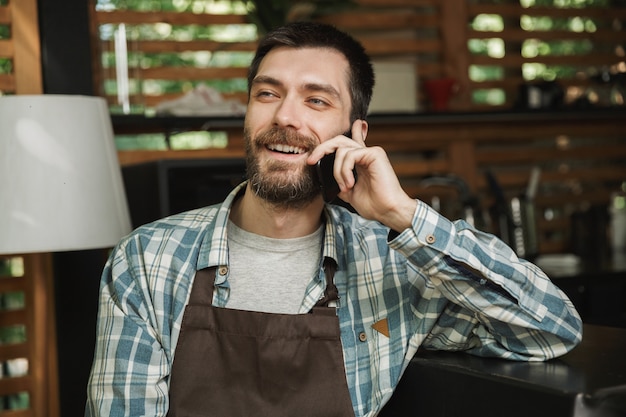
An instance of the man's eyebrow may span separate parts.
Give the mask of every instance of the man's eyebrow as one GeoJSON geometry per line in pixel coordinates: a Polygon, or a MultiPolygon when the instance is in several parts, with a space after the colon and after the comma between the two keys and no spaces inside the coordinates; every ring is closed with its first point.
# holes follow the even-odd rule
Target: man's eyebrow
{"type": "Polygon", "coordinates": [[[329,84],[308,83],[304,86],[306,90],[311,91],[322,92],[330,95],[338,99],[342,98],[341,97],[339,92],[336,88],[329,84]]]}
{"type": "MultiPolygon", "coordinates": [[[[339,92],[336,88],[329,84],[315,83],[313,82],[304,84],[303,89],[307,91],[323,92],[332,96],[338,99],[342,98],[341,97],[339,92]]],[[[266,84],[278,87],[282,86],[283,84],[281,81],[273,77],[264,75],[259,75],[252,80],[253,85],[262,84],[266,84]]]]}
{"type": "Polygon", "coordinates": [[[277,79],[269,76],[259,75],[253,79],[252,84],[267,84],[275,86],[280,86],[283,84],[277,79]]]}

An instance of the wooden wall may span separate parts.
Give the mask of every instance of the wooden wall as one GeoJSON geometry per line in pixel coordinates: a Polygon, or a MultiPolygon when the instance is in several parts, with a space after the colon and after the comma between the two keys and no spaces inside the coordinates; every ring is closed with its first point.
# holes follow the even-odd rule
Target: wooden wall
{"type": "MultiPolygon", "coordinates": [[[[457,218],[462,214],[458,191],[454,187],[431,186],[423,181],[433,176],[442,177],[452,176],[464,180],[471,195],[477,198],[482,209],[488,211],[495,203],[494,193],[487,179],[488,172],[498,180],[507,201],[525,193],[533,169],[540,169],[536,206],[540,253],[581,252],[575,244],[574,218],[585,216],[601,216],[596,221],[605,221],[612,194],[620,189],[626,180],[626,117],[623,109],[607,109],[598,111],[450,113],[388,116],[370,116],[368,146],[379,145],[386,149],[406,192],[431,204],[435,196],[441,200],[442,212],[452,218],[457,218]]],[[[152,150],[118,151],[122,166],[160,159],[218,158],[242,157],[244,153],[241,120],[215,120],[212,124],[201,118],[189,118],[162,120],[151,118],[135,123],[118,116],[113,118],[117,134],[131,134],[143,131],[176,133],[181,131],[206,129],[226,132],[230,141],[226,148],[158,151],[152,150]]],[[[608,225],[597,223],[593,236],[587,238],[589,253],[580,253],[583,257],[605,255],[608,248],[599,244],[607,241],[608,225]]],[[[499,233],[495,218],[483,223],[483,230],[499,233]]]]}
{"type": "MultiPolygon", "coordinates": [[[[53,271],[50,253],[0,255],[0,296],[2,307],[0,311],[0,327],[3,335],[24,328],[24,338],[0,342],[0,361],[3,371],[0,377],[0,402],[2,406],[0,413],[16,417],[54,417],[58,415],[58,392],[55,323],[54,314],[53,271]],[[27,361],[27,373],[12,375],[8,372],[9,364],[23,359],[27,361]],[[24,305],[7,308],[6,301],[18,294],[23,294],[24,305]],[[9,267],[18,264],[19,268],[9,267]]],[[[9,60],[11,70],[0,74],[0,94],[39,94],[43,93],[41,65],[41,52],[38,25],[38,12],[36,0],[13,0],[0,6],[0,25],[9,26],[10,38],[0,39],[0,59],[9,60]]],[[[11,198],[3,194],[1,198],[11,198]]]]}
{"type": "Polygon", "coordinates": [[[40,60],[40,46],[37,15],[37,2],[33,0],[12,1],[4,6],[0,6],[0,25],[5,25],[10,27],[11,36],[7,39],[0,39],[0,59],[6,59],[12,62],[12,71],[5,73],[0,73],[0,92],[12,94],[39,94],[43,91],[40,60]]]}
{"type": "MultiPolygon", "coordinates": [[[[355,7],[317,17],[318,20],[334,24],[359,38],[374,59],[413,62],[418,83],[416,94],[423,109],[429,109],[429,101],[423,90],[421,82],[451,76],[456,82],[456,92],[451,103],[452,110],[491,110],[511,107],[517,99],[519,86],[525,82],[538,82],[555,79],[567,92],[567,100],[573,101],[588,93],[589,87],[594,87],[594,78],[603,71],[626,73],[624,58],[626,7],[618,4],[605,6],[543,6],[523,7],[516,1],[476,0],[356,0],[355,7]],[[500,94],[504,101],[488,105],[476,97],[481,95],[500,94]],[[468,44],[483,45],[494,42],[501,45],[501,53],[490,51],[485,48],[469,48],[468,44]],[[480,29],[476,22],[495,16],[495,24],[480,29]],[[528,75],[537,65],[541,69],[538,78],[528,75]],[[483,79],[474,74],[477,68],[487,69],[483,79]]],[[[92,32],[98,57],[114,48],[111,37],[103,34],[122,23],[131,29],[129,47],[135,57],[145,57],[163,54],[180,57],[189,52],[252,52],[255,46],[255,39],[224,41],[209,39],[178,39],[172,34],[147,38],[142,28],[159,23],[168,27],[226,25],[244,28],[250,24],[245,15],[200,13],[190,10],[184,12],[138,11],[128,9],[113,11],[93,11],[92,32]]],[[[183,64],[175,66],[161,64],[136,58],[144,64],[131,64],[131,77],[144,84],[151,80],[200,82],[245,78],[246,65],[234,66],[207,65],[202,67],[183,64]]],[[[171,99],[185,91],[163,93],[144,90],[133,99],[149,109],[164,99],[171,99]]],[[[115,72],[105,66],[95,77],[96,87],[104,94],[101,86],[115,78],[115,72]]],[[[224,91],[225,95],[245,99],[245,91],[224,91]]]]}
{"type": "MultiPolygon", "coordinates": [[[[624,112],[610,113],[579,112],[565,113],[504,113],[435,118],[434,117],[399,123],[372,124],[367,144],[383,146],[387,150],[405,189],[414,196],[430,203],[435,195],[441,199],[444,213],[447,206],[451,218],[462,217],[458,191],[454,192],[450,187],[425,186],[424,180],[432,176],[453,176],[463,180],[484,210],[489,211],[496,203],[497,196],[488,180],[489,173],[497,180],[507,201],[525,194],[533,169],[540,170],[537,194],[534,204],[537,220],[538,248],[539,254],[573,252],[585,257],[605,256],[608,248],[599,246],[602,241],[606,242],[609,223],[590,225],[592,236],[587,236],[589,253],[584,253],[576,241],[573,218],[581,216],[592,216],[589,210],[607,212],[612,193],[618,191],[626,179],[626,119],[624,112]]],[[[495,216],[491,212],[480,228],[502,235],[495,216]]]]}

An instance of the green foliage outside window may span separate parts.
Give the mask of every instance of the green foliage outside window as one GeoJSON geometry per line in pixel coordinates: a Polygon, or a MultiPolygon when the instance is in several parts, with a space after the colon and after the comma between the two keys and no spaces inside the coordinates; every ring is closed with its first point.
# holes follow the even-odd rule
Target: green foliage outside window
{"type": "Polygon", "coordinates": [[[592,6],[600,7],[601,6],[603,7],[611,5],[612,0],[520,0],[520,4],[525,7],[552,6],[566,8],[573,8],[577,7],[580,8],[592,6]]]}
{"type": "MultiPolygon", "coordinates": [[[[145,25],[127,25],[127,35],[129,43],[129,65],[131,73],[133,68],[172,67],[216,68],[225,67],[247,68],[253,56],[253,52],[210,51],[194,51],[174,53],[148,53],[133,51],[132,42],[142,40],[172,40],[176,41],[201,40],[220,42],[244,42],[253,41],[268,28],[299,17],[310,17],[316,14],[341,10],[356,5],[353,1],[241,0],[97,0],[97,10],[122,10],[152,12],[182,12],[247,15],[251,24],[202,26],[196,25],[176,26],[164,23],[145,25]]],[[[505,21],[499,14],[482,14],[475,17],[469,24],[474,31],[492,33],[490,38],[469,39],[467,45],[470,54],[494,58],[494,65],[473,65],[468,68],[469,79],[476,82],[505,80],[509,70],[498,64],[497,60],[506,57],[510,47],[497,33],[506,31],[512,23],[515,29],[522,29],[528,33],[527,39],[519,42],[522,57],[528,60],[518,69],[523,81],[549,80],[578,77],[582,71],[587,74],[594,69],[563,65],[548,65],[531,60],[547,56],[559,56],[582,55],[597,52],[597,48],[591,40],[593,33],[601,29],[599,20],[588,17],[557,18],[550,16],[521,15],[516,22],[505,21]],[[543,40],[532,34],[546,31],[560,31],[587,34],[591,36],[562,40],[543,40]]],[[[245,78],[222,80],[184,80],[180,81],[137,79],[130,83],[131,90],[139,94],[149,95],[175,94],[191,90],[201,82],[223,93],[245,93],[247,87],[245,78]]],[[[616,4],[610,0],[518,0],[523,8],[542,7],[561,8],[610,7],[616,4]]],[[[509,101],[501,88],[487,88],[476,90],[471,101],[478,105],[501,105],[509,101]]],[[[101,25],[100,36],[102,41],[112,41],[116,25],[101,25]]],[[[144,140],[146,146],[159,148],[168,146],[164,138],[156,138],[152,135],[144,140]]],[[[115,57],[111,51],[102,54],[102,68],[114,68],[115,57]]],[[[113,94],[118,89],[114,79],[104,85],[107,94],[113,94]]],[[[200,143],[214,142],[212,138],[180,140],[183,147],[196,140],[200,143]]],[[[486,3],[513,3],[510,1],[482,0],[486,3]]],[[[121,147],[136,146],[127,141],[121,147]]],[[[0,60],[0,72],[3,64],[0,60]]]]}
{"type": "MultiPolygon", "coordinates": [[[[0,74],[7,74],[12,72],[13,68],[11,60],[6,58],[0,58],[0,74]]],[[[7,39],[11,38],[11,33],[9,25],[0,25],[0,40],[7,39]]],[[[7,5],[6,4],[6,0],[4,0],[5,3],[3,4],[3,0],[0,0],[0,5],[7,5]]]]}
{"type": "Polygon", "coordinates": [[[229,144],[226,132],[213,131],[209,132],[205,131],[198,131],[196,132],[185,132],[173,135],[167,140],[164,134],[117,135],[115,139],[118,150],[165,150],[169,149],[178,150],[217,148],[224,148],[229,144]]]}
{"type": "Polygon", "coordinates": [[[13,69],[12,63],[10,59],[2,58],[0,58],[0,74],[7,74],[12,73],[13,69]]]}
{"type": "MultiPolygon", "coordinates": [[[[24,264],[22,256],[14,256],[0,259],[0,279],[4,280],[13,279],[24,275],[24,264]]],[[[7,345],[23,343],[27,341],[27,333],[25,324],[16,325],[0,326],[0,345],[7,345]]],[[[0,397],[0,412],[7,410],[21,410],[28,409],[30,405],[30,397],[28,392],[20,392],[15,394],[0,397]]],[[[25,358],[17,358],[0,362],[0,378],[11,376],[24,376],[28,371],[28,360],[25,358]]],[[[25,308],[25,295],[23,291],[9,291],[0,293],[0,311],[20,310],[25,308]]]]}
{"type": "Polygon", "coordinates": [[[244,14],[248,11],[243,1],[220,0],[97,0],[96,7],[99,10],[130,10],[146,12],[182,12],[205,13],[225,13],[244,14]]]}
{"type": "Polygon", "coordinates": [[[260,33],[265,33],[272,29],[282,25],[289,21],[304,20],[309,20],[321,15],[333,13],[346,10],[356,5],[354,1],[350,0],[317,0],[313,1],[293,0],[244,0],[250,20],[258,27],[260,33]]]}
{"type": "MultiPolygon", "coordinates": [[[[591,53],[598,48],[588,39],[558,40],[542,41],[532,34],[536,32],[559,31],[575,33],[587,33],[591,35],[599,29],[597,20],[587,17],[556,18],[549,16],[541,16],[521,15],[518,24],[521,29],[528,32],[528,38],[521,43],[521,56],[530,60],[535,57],[583,55],[591,53]]],[[[563,65],[547,65],[539,63],[528,62],[523,64],[521,70],[524,81],[567,79],[575,77],[580,72],[590,73],[595,69],[579,68],[563,65]]],[[[520,0],[520,5],[525,8],[540,7],[572,8],[597,7],[606,7],[612,4],[610,0],[520,0]]],[[[505,48],[503,39],[491,38],[493,39],[469,39],[468,44],[468,49],[472,55],[488,56],[492,58],[501,58],[505,56],[505,48]]],[[[496,14],[483,15],[477,15],[470,25],[473,30],[494,32],[494,36],[505,29],[505,23],[502,17],[496,14]]],[[[496,66],[479,66],[473,65],[468,69],[470,79],[477,82],[502,79],[505,73],[496,66]]],[[[492,90],[477,90],[473,96],[473,102],[479,104],[496,105],[503,102],[504,92],[497,93],[492,90]]]]}
{"type": "Polygon", "coordinates": [[[11,344],[24,343],[26,340],[26,327],[23,325],[16,325],[10,326],[0,327],[0,344],[6,345],[7,344],[11,344]]]}
{"type": "MultiPolygon", "coordinates": [[[[163,23],[154,24],[126,25],[125,35],[127,39],[129,76],[131,77],[129,88],[131,94],[150,96],[185,93],[202,83],[222,93],[244,93],[248,90],[245,78],[238,79],[178,80],[142,79],[137,74],[136,68],[177,67],[200,68],[227,68],[232,67],[247,68],[252,60],[253,52],[232,51],[194,51],[151,53],[138,51],[134,46],[139,41],[180,41],[244,42],[257,41],[257,27],[251,23],[235,25],[188,25],[180,26],[163,23]]],[[[247,15],[248,9],[245,1],[231,0],[98,0],[96,6],[98,11],[111,11],[120,10],[146,12],[180,12],[247,15]]],[[[124,150],[147,149],[151,150],[219,148],[225,147],[227,143],[226,133],[221,132],[188,132],[174,135],[168,139],[162,134],[120,135],[116,137],[117,149],[124,150]]],[[[118,25],[106,24],[99,27],[99,36],[104,45],[112,45],[118,25]]],[[[106,71],[115,71],[115,52],[104,50],[101,57],[102,68],[106,71]]],[[[106,95],[116,95],[118,87],[115,77],[110,77],[103,86],[106,95]]],[[[143,107],[137,110],[143,112],[143,107]]]]}

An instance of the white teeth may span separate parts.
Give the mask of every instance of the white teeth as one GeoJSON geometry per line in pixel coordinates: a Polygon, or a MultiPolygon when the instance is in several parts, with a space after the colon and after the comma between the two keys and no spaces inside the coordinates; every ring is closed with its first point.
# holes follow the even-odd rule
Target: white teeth
{"type": "Polygon", "coordinates": [[[305,150],[301,148],[293,146],[286,145],[280,144],[276,144],[274,145],[270,145],[267,147],[271,150],[279,152],[286,153],[300,154],[305,152],[305,150]]]}

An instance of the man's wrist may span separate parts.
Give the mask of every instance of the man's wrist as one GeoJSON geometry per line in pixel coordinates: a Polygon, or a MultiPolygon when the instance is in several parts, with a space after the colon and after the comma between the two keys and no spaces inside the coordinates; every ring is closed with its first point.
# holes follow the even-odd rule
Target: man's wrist
{"type": "Polygon", "coordinates": [[[384,219],[380,222],[398,233],[400,233],[406,229],[412,227],[412,222],[417,206],[417,201],[409,198],[396,206],[391,210],[384,214],[384,219]]]}

